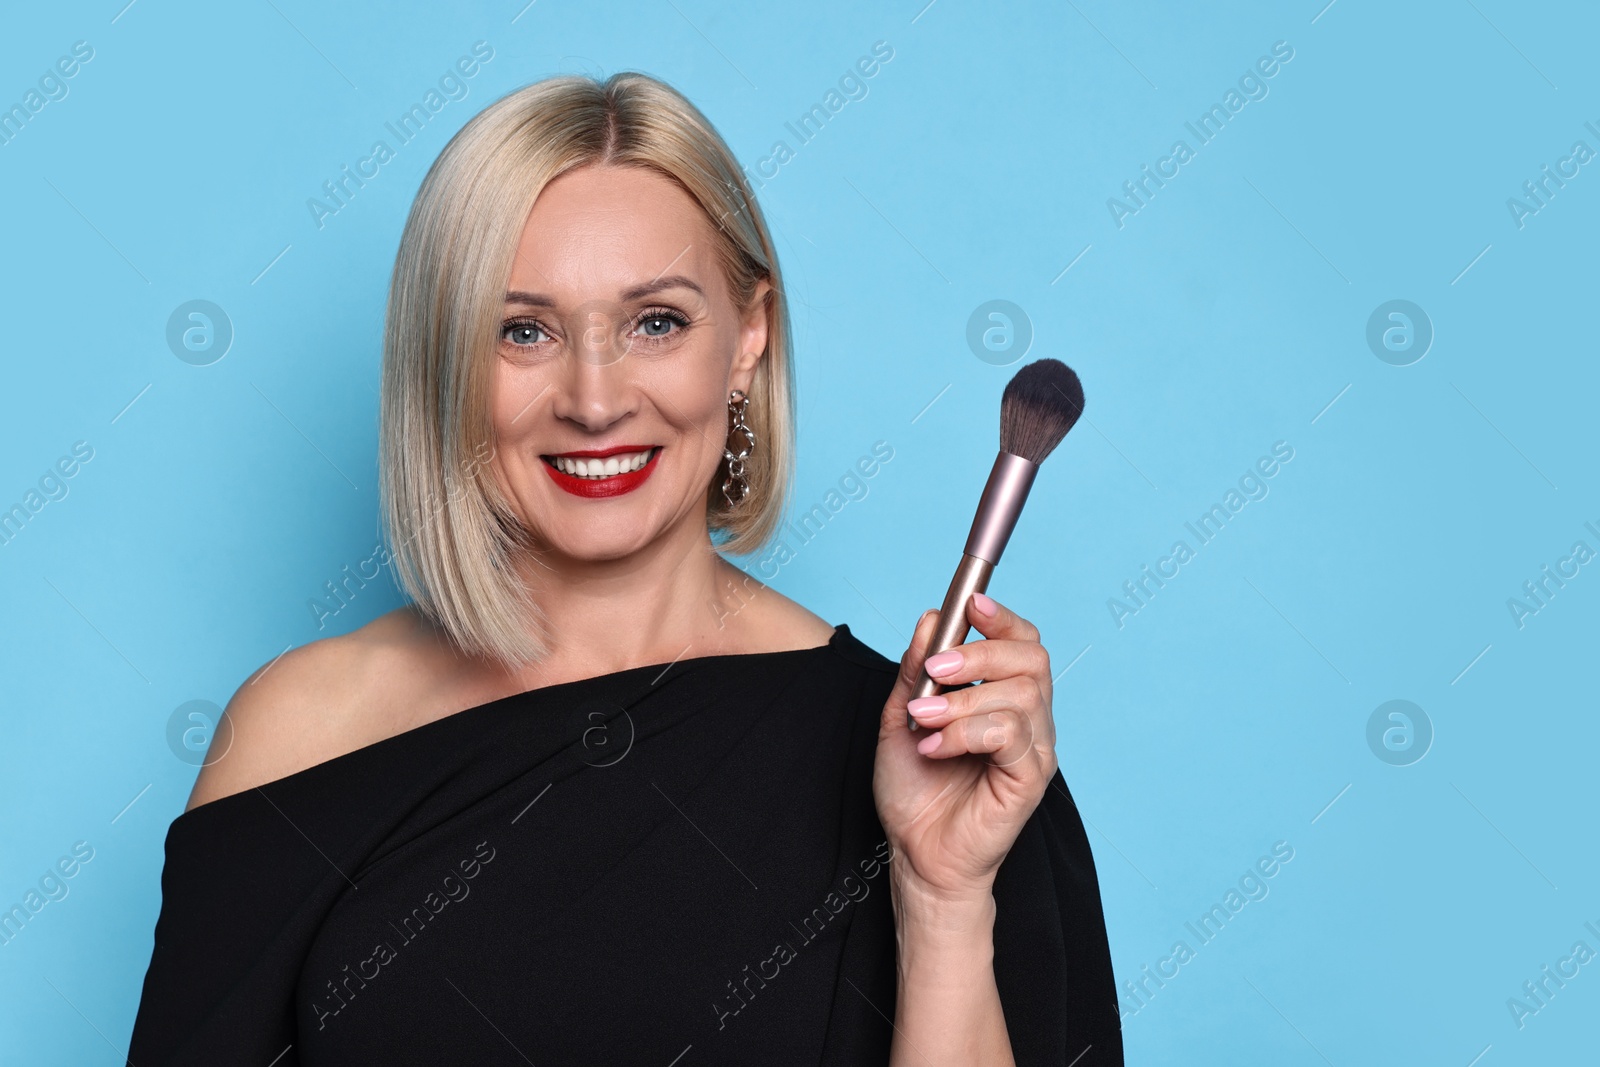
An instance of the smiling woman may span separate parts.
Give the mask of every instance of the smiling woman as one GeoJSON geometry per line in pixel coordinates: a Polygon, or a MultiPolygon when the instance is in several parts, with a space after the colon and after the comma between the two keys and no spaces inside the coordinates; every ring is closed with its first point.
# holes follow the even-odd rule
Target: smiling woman
{"type": "MultiPolygon", "coordinates": [[[[689,552],[711,532],[726,532],[725,553],[747,552],[771,538],[787,498],[793,449],[787,312],[775,253],[753,196],[710,124],[673,90],[643,76],[619,76],[604,97],[583,79],[552,79],[515,93],[482,112],[447,147],[418,194],[395,268],[390,327],[386,335],[382,447],[388,520],[406,590],[467,649],[508,662],[544,661],[544,678],[555,666],[545,620],[558,614],[546,561],[552,553],[571,565],[608,564],[654,544],[656,554],[689,552]],[[751,493],[738,509],[718,493],[732,392],[749,396],[748,423],[760,445],[744,463],[751,493]],[[447,474],[485,441],[493,441],[498,456],[438,538],[426,502],[448,492],[447,474]],[[553,476],[566,461],[586,461],[649,450],[648,475],[584,486],[553,476]],[[441,289],[456,294],[450,303],[399,297],[441,289]],[[497,575],[513,571],[524,581],[505,583],[497,575]],[[574,492],[604,505],[573,502],[574,492]]],[[[804,638],[825,638],[831,628],[813,616],[804,638]]],[[[700,553],[714,571],[731,567],[711,553],[700,553]]],[[[621,650],[598,670],[637,657],[621,650]]]]}
{"type": "Polygon", "coordinates": [[[496,101],[458,131],[425,177],[399,243],[384,337],[379,459],[391,559],[414,604],[266,663],[229,701],[229,751],[204,763],[187,808],[168,828],[162,906],[128,1058],[138,1064],[350,1063],[1121,1064],[1118,1016],[1093,858],[1073,799],[1055,764],[1050,661],[1032,624],[980,594],[967,607],[980,639],[927,658],[936,612],[925,613],[898,665],[722,558],[762,550],[781,526],[793,459],[788,323],[781,277],[766,223],[732,154],[698,109],[659,80],[624,75],[540,81],[496,101]],[[440,872],[492,840],[496,869],[441,923],[440,872]],[[910,700],[925,659],[947,692],[910,700]],[[715,595],[736,580],[756,593],[730,614],[715,595]],[[406,913],[418,933],[385,954],[406,913]],[[882,866],[884,892],[849,889],[882,866]],[[919,747],[906,715],[930,729],[919,747]]]}

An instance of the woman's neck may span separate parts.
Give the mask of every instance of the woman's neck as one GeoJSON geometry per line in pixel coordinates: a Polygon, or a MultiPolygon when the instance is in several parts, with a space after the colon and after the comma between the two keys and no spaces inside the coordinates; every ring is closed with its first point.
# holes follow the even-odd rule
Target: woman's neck
{"type": "Polygon", "coordinates": [[[524,573],[546,620],[550,654],[525,670],[526,680],[548,685],[555,679],[588,677],[645,664],[670,662],[680,658],[741,651],[755,614],[742,618],[732,586],[759,585],[745,580],[744,574],[715,551],[703,522],[657,538],[640,551],[618,560],[575,560],[542,553],[525,563],[524,573]]]}

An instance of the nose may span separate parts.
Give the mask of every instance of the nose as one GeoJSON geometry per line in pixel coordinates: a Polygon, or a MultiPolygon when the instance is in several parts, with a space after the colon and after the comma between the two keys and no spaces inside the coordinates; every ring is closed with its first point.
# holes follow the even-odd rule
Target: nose
{"type": "Polygon", "coordinates": [[[558,376],[552,410],[556,417],[574,423],[590,433],[601,433],[633,412],[637,405],[637,392],[632,386],[628,369],[629,362],[610,323],[583,323],[567,335],[572,339],[566,347],[558,376]]]}

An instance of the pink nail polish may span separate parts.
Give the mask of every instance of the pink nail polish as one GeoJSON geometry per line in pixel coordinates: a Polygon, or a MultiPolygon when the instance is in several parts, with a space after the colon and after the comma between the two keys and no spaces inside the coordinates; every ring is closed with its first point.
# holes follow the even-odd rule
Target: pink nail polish
{"type": "Polygon", "coordinates": [[[948,708],[948,702],[946,698],[936,695],[913,699],[907,703],[907,711],[915,717],[920,718],[943,712],[948,708]]]}
{"type": "Polygon", "coordinates": [[[950,649],[927,658],[924,666],[931,677],[939,677],[949,674],[957,670],[962,662],[962,655],[959,650],[950,649]]]}
{"type": "Polygon", "coordinates": [[[939,745],[941,736],[941,732],[936,732],[925,738],[917,744],[917,749],[919,753],[926,755],[934,751],[939,745]]]}
{"type": "Polygon", "coordinates": [[[995,616],[997,609],[997,603],[985,594],[981,593],[975,593],[973,598],[974,604],[978,611],[987,616],[995,616]]]}

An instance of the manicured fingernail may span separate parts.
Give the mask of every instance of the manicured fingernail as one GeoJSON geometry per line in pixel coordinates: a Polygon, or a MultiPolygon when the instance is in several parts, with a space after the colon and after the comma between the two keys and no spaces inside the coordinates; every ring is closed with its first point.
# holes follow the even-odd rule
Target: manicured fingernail
{"type": "Polygon", "coordinates": [[[937,677],[949,674],[957,670],[962,662],[962,654],[957,650],[951,649],[939,653],[928,658],[925,662],[925,668],[930,676],[937,677]]]}
{"type": "Polygon", "coordinates": [[[973,601],[976,608],[983,614],[989,616],[995,615],[998,606],[995,601],[982,593],[975,593],[973,597],[973,601]]]}
{"type": "Polygon", "coordinates": [[[941,696],[934,695],[913,699],[907,703],[907,709],[910,714],[919,719],[943,712],[948,708],[948,700],[941,696]]]}
{"type": "Polygon", "coordinates": [[[942,732],[935,732],[924,739],[917,744],[917,750],[922,754],[926,755],[931,753],[938,748],[942,734],[942,732]]]}

